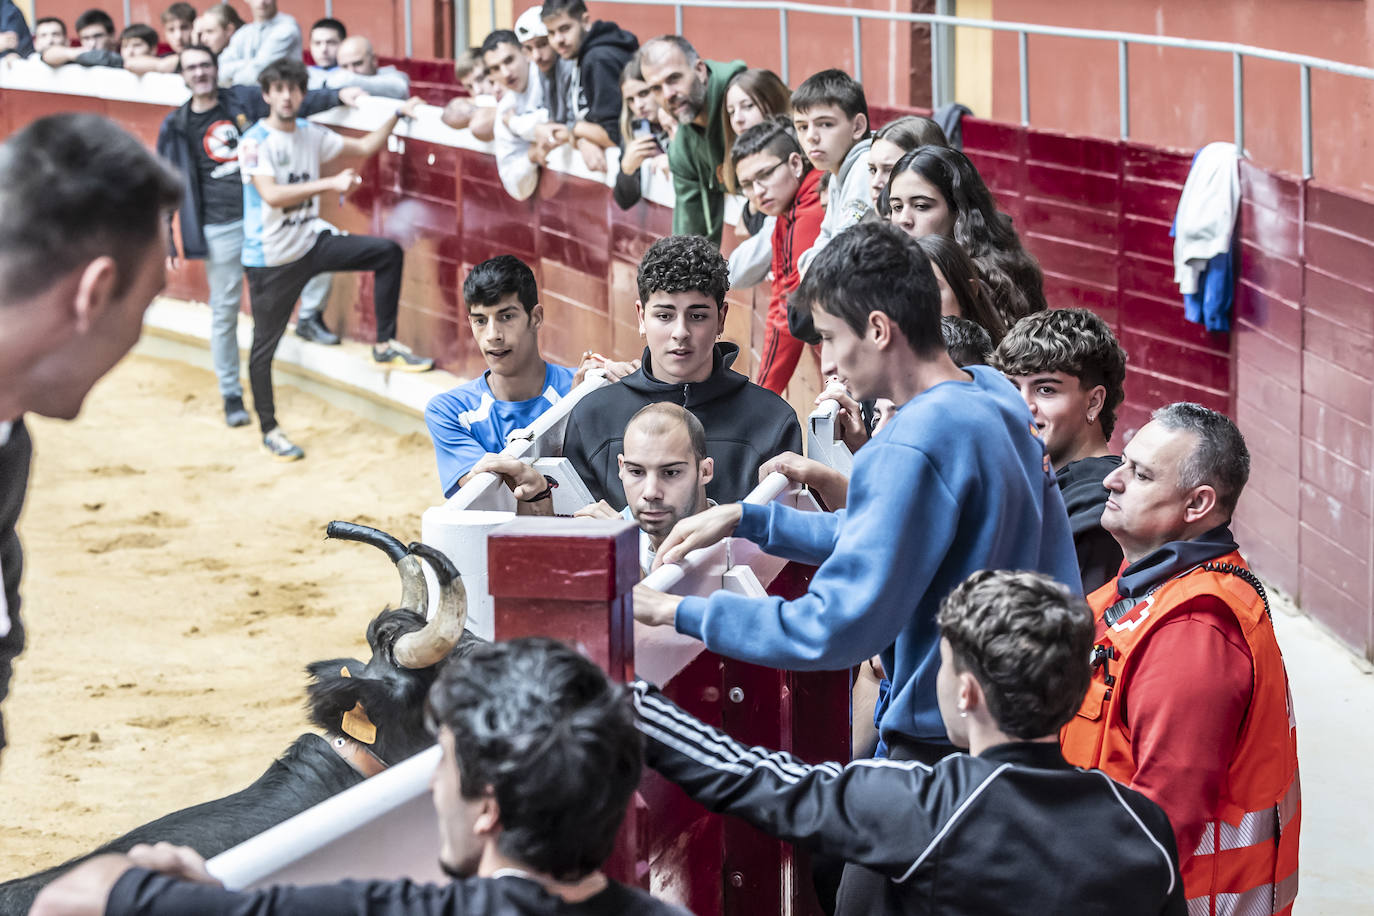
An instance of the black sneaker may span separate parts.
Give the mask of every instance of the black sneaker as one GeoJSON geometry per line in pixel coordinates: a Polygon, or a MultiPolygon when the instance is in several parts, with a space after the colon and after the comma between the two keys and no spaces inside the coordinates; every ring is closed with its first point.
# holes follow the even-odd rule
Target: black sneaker
{"type": "Polygon", "coordinates": [[[280,427],[276,427],[264,436],[262,442],[264,450],[273,456],[278,461],[287,462],[299,460],[305,456],[302,449],[291,441],[280,427]]]}
{"type": "Polygon", "coordinates": [[[434,369],[433,359],[416,356],[407,346],[393,340],[383,345],[374,345],[372,353],[375,364],[388,366],[398,371],[415,372],[425,372],[434,369]]]}
{"type": "Polygon", "coordinates": [[[315,315],[301,320],[297,323],[295,332],[297,336],[308,341],[330,346],[340,344],[340,338],[326,327],[320,315],[315,315]]]}
{"type": "Polygon", "coordinates": [[[242,397],[238,396],[224,398],[224,408],[226,424],[230,427],[239,427],[247,425],[251,422],[250,414],[246,411],[242,397]]]}

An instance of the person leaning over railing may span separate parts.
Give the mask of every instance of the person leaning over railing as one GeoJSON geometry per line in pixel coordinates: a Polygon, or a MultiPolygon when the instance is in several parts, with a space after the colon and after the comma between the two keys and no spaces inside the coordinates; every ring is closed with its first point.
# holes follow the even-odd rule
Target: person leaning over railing
{"type": "MultiPolygon", "coordinates": [[[[774,117],[784,117],[791,122],[791,90],[771,71],[764,69],[748,69],[738,73],[727,83],[722,119],[725,142],[725,158],[720,170],[722,182],[729,193],[742,193],[734,168],[733,149],[739,136],[752,127],[774,117]]],[[[758,211],[748,200],[746,195],[746,204],[734,233],[740,241],[729,257],[731,288],[752,286],[764,281],[772,267],[773,257],[772,239],[777,219],[758,211]]]]}
{"type": "Polygon", "coordinates": [[[841,69],[828,69],[809,76],[794,92],[792,97],[793,119],[799,141],[813,166],[831,175],[826,200],[826,213],[817,241],[799,257],[799,270],[805,273],[810,263],[836,235],[870,217],[873,212],[865,164],[871,144],[868,106],[862,85],[841,69]]]}
{"type": "Polygon", "coordinates": [[[261,72],[270,64],[282,59],[303,61],[302,37],[298,24],[292,16],[279,11],[276,0],[249,0],[248,4],[253,16],[253,21],[235,30],[229,44],[219,56],[218,65],[221,85],[255,85],[261,72]]]}
{"type": "Polygon", "coordinates": [[[618,146],[621,140],[618,121],[621,108],[621,97],[618,89],[619,77],[626,63],[640,46],[636,36],[612,22],[601,20],[592,20],[583,0],[545,0],[540,15],[551,45],[561,58],[575,64],[574,77],[568,86],[567,110],[572,114],[570,136],[564,141],[574,144],[589,171],[605,171],[607,166],[604,150],[618,146]]]}
{"type": "Polygon", "coordinates": [[[73,48],[62,45],[52,45],[42,52],[42,60],[51,66],[58,67],[71,63],[86,66],[122,67],[122,60],[118,52],[113,19],[101,9],[88,9],[76,19],[74,27],[80,42],[80,48],[73,48]]]}
{"type": "Polygon", "coordinates": [[[752,540],[770,554],[819,565],[806,594],[793,601],[716,592],[707,598],[682,598],[638,586],[634,598],[636,618],[647,625],[672,625],[726,657],[791,670],[832,670],[853,666],[879,653],[893,684],[890,704],[881,715],[881,734],[896,759],[937,760],[951,750],[934,698],[938,651],[934,621],[939,602],[952,587],[976,570],[1011,568],[1044,572],[1078,592],[1079,576],[1067,517],[1043,443],[1016,388],[992,368],[955,366],[945,351],[939,323],[939,295],[929,262],[910,239],[888,224],[869,221],[840,234],[816,257],[792,301],[795,308],[808,310],[821,337],[823,372],[838,375],[857,399],[887,397],[900,406],[892,420],[854,456],[845,513],[805,513],[779,506],[723,505],[680,523],[659,550],[658,564],[669,563],[732,534],[752,540]]]}
{"type": "Polygon", "coordinates": [[[613,188],[613,199],[622,210],[628,210],[640,201],[653,171],[657,170],[666,177],[670,175],[666,151],[673,134],[678,128],[676,122],[665,114],[651,88],[643,79],[640,50],[627,63],[621,75],[620,86],[623,103],[620,125],[621,131],[620,165],[613,188]]]}
{"type": "MultiPolygon", "coordinates": [[[[479,377],[430,399],[425,410],[425,421],[435,449],[441,487],[448,498],[480,471],[473,467],[485,457],[497,459],[512,432],[529,426],[581,382],[588,368],[601,368],[612,381],[635,370],[639,365],[615,362],[589,353],[577,370],[544,360],[538,336],[545,317],[533,271],[520,259],[505,253],[474,265],[462,287],[469,328],[488,368],[479,377]]],[[[481,469],[509,475],[529,466],[515,459],[498,459],[501,463],[481,469]]],[[[536,474],[531,485],[517,492],[517,499],[525,499],[547,489],[543,476],[536,474]]]]}
{"type": "Polygon", "coordinates": [[[487,35],[481,46],[482,57],[491,80],[504,90],[497,104],[494,125],[494,150],[498,175],[507,193],[517,200],[528,199],[538,187],[540,170],[538,154],[531,155],[538,127],[548,121],[549,115],[538,68],[528,57],[514,30],[496,30],[487,35]]]}
{"type": "Polygon", "coordinates": [[[662,106],[679,125],[668,152],[674,187],[673,230],[674,235],[701,235],[720,245],[724,222],[724,187],[718,174],[725,158],[724,129],[722,115],[726,86],[732,77],[746,69],[742,60],[725,63],[702,59],[688,40],[676,35],[663,35],[646,42],[640,56],[644,81],[650,86],[662,106]]]}
{"type": "Polygon", "coordinates": [[[1020,914],[1111,914],[1115,916],[1185,916],[1185,908],[1172,832],[1163,811],[1143,795],[1118,785],[1101,772],[1080,770],[1066,763],[1057,746],[1057,729],[1073,715],[1088,685],[1092,622],[1084,601],[1050,578],[1036,573],[977,571],[940,602],[937,673],[933,673],[940,716],[952,742],[970,753],[952,753],[932,765],[876,760],[810,765],[782,752],[747,747],[675,706],[643,680],[632,685],[648,764],[710,809],[742,818],[770,835],[846,862],[835,911],[840,916],[938,913],[942,916],[1020,914]]]}

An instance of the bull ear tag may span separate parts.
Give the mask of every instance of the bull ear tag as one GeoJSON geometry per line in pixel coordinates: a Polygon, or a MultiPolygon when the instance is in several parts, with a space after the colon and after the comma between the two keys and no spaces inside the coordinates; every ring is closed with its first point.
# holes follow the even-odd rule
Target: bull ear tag
{"type": "Polygon", "coordinates": [[[376,726],[372,723],[360,701],[354,707],[343,715],[341,726],[342,731],[348,736],[370,746],[375,743],[377,734],[376,726]]]}

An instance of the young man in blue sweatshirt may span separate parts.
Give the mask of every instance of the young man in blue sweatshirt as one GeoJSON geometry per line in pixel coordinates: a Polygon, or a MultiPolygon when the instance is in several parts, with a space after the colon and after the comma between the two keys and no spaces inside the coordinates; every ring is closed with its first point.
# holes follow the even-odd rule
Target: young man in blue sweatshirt
{"type": "Polygon", "coordinates": [[[835,670],[880,654],[893,686],[878,729],[893,758],[930,761],[952,751],[937,707],[935,684],[940,661],[935,617],[941,601],[953,587],[979,569],[1033,570],[1047,574],[1080,594],[1080,581],[1069,524],[1043,442],[1017,389],[994,370],[979,365],[960,369],[948,358],[941,335],[938,287],[928,262],[913,242],[887,223],[864,223],[839,235],[816,257],[792,302],[810,313],[821,339],[823,374],[839,376],[857,399],[889,398],[901,406],[892,420],[855,455],[845,511],[811,514],[781,507],[734,504],[717,507],[680,522],[660,547],[657,564],[678,562],[687,552],[730,535],[747,538],[774,555],[819,566],[807,593],[795,601],[746,597],[719,591],[707,598],[670,596],[641,586],[635,592],[635,618],[649,625],[672,625],[727,657],[792,670],[835,670]]]}

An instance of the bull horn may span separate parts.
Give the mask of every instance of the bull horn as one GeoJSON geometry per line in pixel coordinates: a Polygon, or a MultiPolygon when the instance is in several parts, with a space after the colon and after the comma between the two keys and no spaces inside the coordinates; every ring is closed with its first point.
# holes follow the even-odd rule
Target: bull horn
{"type": "Polygon", "coordinates": [[[327,525],[326,538],[353,541],[368,544],[382,550],[395,564],[402,581],[402,594],[399,606],[423,614],[427,613],[429,602],[428,589],[419,560],[411,554],[400,540],[380,530],[350,522],[332,521],[327,525]]]}
{"type": "Polygon", "coordinates": [[[464,630],[467,616],[467,596],[458,569],[448,557],[437,549],[422,543],[416,542],[409,545],[410,553],[427,561],[433,569],[440,586],[440,596],[435,614],[422,629],[401,636],[395,643],[393,656],[398,666],[411,669],[427,668],[438,663],[458,644],[464,630]]]}

